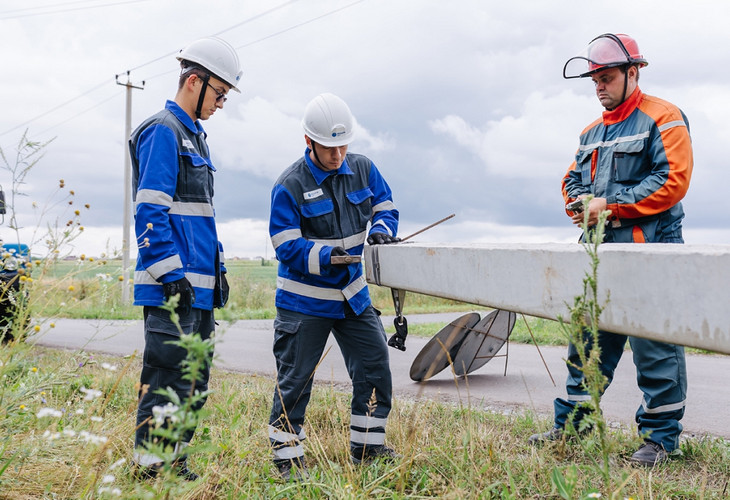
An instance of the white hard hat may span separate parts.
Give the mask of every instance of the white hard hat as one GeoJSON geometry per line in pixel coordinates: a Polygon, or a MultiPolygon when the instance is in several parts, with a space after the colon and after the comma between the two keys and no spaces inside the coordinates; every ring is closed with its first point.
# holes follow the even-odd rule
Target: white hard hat
{"type": "Polygon", "coordinates": [[[354,135],[354,119],[348,106],[342,99],[330,93],[325,93],[319,95],[310,101],[305,109],[302,126],[306,135],[315,142],[327,147],[334,147],[346,145],[352,142],[354,135]]]}
{"type": "Polygon", "coordinates": [[[176,58],[181,61],[188,61],[208,71],[217,78],[231,86],[237,93],[241,91],[235,86],[239,83],[242,73],[238,56],[234,48],[228,42],[216,37],[208,37],[194,41],[182,49],[181,49],[176,58]]]}

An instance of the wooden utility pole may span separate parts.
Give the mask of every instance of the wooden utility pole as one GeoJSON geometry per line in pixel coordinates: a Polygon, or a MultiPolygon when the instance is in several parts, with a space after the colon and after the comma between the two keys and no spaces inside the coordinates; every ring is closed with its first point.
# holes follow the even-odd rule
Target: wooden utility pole
{"type": "Polygon", "coordinates": [[[130,82],[129,73],[127,70],[127,82],[123,83],[119,81],[119,75],[115,75],[116,84],[126,86],[126,110],[125,131],[123,143],[124,147],[124,188],[123,211],[122,266],[122,304],[128,304],[130,297],[130,281],[129,277],[130,263],[130,232],[132,207],[131,186],[131,161],[129,149],[127,145],[131,134],[132,89],[138,89],[143,90],[145,82],[143,80],[141,86],[136,86],[130,82]]]}

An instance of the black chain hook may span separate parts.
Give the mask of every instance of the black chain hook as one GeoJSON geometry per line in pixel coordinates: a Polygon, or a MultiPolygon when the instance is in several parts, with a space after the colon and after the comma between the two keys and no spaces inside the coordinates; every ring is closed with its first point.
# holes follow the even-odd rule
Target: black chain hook
{"type": "Polygon", "coordinates": [[[405,341],[408,333],[406,318],[402,315],[402,302],[405,296],[405,291],[395,289],[391,289],[396,317],[394,319],[395,333],[388,341],[388,345],[404,352],[406,349],[405,341]]]}

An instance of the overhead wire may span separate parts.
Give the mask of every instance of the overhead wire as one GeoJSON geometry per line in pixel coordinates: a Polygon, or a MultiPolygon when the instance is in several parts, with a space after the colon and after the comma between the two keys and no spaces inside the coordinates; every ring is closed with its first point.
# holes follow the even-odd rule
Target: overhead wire
{"type": "MultiPolygon", "coordinates": [[[[325,13],[271,34],[241,45],[234,47],[237,49],[242,49],[256,44],[282,34],[311,23],[334,14],[363,2],[366,0],[357,0],[355,1],[336,9],[329,11],[325,13]]],[[[170,71],[165,71],[144,79],[145,81],[149,81],[161,76],[166,75],[178,70],[174,70],[170,71]]],[[[245,23],[240,23],[232,27],[214,34],[214,36],[226,32],[245,23]]],[[[153,62],[176,53],[175,51],[171,53],[156,59],[153,62]]],[[[287,3],[292,3],[299,0],[292,0],[287,3]]],[[[145,65],[141,65],[132,69],[137,69],[145,65]]]]}
{"type": "Polygon", "coordinates": [[[126,91],[120,90],[113,95],[80,112],[69,118],[65,120],[55,124],[37,133],[41,135],[80,116],[116,98],[121,95],[126,91]]]}
{"type": "Polygon", "coordinates": [[[38,119],[43,117],[85,96],[107,84],[109,80],[105,80],[83,93],[58,105],[51,109],[24,122],[1,133],[0,132],[0,137],[7,134],[31,123],[38,119]]]}
{"type": "MultiPolygon", "coordinates": [[[[271,34],[236,47],[236,49],[242,49],[272,38],[319,20],[349,8],[357,4],[364,2],[366,0],[357,0],[348,4],[271,34]]],[[[1,137],[33,122],[81,98],[100,88],[108,83],[107,79],[83,93],[67,101],[58,105],[53,108],[22,123],[0,133],[1,137]]],[[[291,0],[253,16],[225,29],[213,34],[215,36],[225,33],[274,12],[300,0],[291,0]]],[[[62,124],[72,120],[98,106],[112,99],[115,95],[102,101],[96,105],[44,130],[44,132],[52,129],[62,124]]],[[[177,51],[173,51],[127,70],[126,73],[139,69],[177,53],[177,51]]],[[[172,72],[173,71],[166,71],[145,79],[147,81],[172,72]]],[[[117,77],[125,72],[114,75],[117,77]]],[[[135,1],[148,1],[146,0],[132,0],[135,1]]],[[[131,2],[117,2],[120,3],[133,3],[131,2]]]]}
{"type": "MultiPolygon", "coordinates": [[[[290,0],[270,9],[246,19],[230,27],[216,33],[210,36],[217,36],[232,30],[248,23],[281,9],[300,0],[290,0]]],[[[168,57],[177,53],[179,51],[175,50],[175,51],[162,55],[145,63],[139,65],[129,69],[127,72],[131,72],[168,57]]]]}
{"type": "Polygon", "coordinates": [[[145,2],[151,0],[126,0],[124,1],[118,1],[111,3],[99,5],[89,5],[89,6],[39,12],[34,12],[23,14],[4,16],[4,14],[16,12],[21,12],[35,9],[52,8],[58,5],[67,5],[81,3],[85,3],[84,1],[68,2],[65,4],[56,4],[49,6],[39,6],[0,12],[0,19],[12,19],[37,16],[41,15],[62,13],[74,11],[94,9],[99,8],[136,3],[145,2]]]}

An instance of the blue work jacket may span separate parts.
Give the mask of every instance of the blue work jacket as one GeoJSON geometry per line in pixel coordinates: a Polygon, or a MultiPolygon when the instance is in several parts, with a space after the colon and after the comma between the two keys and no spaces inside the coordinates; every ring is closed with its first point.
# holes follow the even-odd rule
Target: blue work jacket
{"type": "Polygon", "coordinates": [[[375,165],[365,156],[349,153],[338,170],[328,172],[320,169],[311,161],[308,148],[303,157],[285,170],[276,182],[271,194],[270,237],[279,262],[276,297],[276,307],[321,317],[344,318],[346,300],[358,316],[371,302],[361,262],[343,266],[330,265],[331,250],[336,246],[343,247],[350,255],[361,255],[368,233],[382,232],[395,237],[398,224],[398,212],[392,198],[391,189],[375,165]]]}
{"type": "Polygon", "coordinates": [[[211,161],[204,131],[199,121],[194,121],[174,101],[167,101],[165,109],[144,121],[133,133],[129,142],[133,171],[133,194],[138,254],[135,272],[134,305],[159,306],[164,302],[163,284],[186,277],[195,289],[195,301],[192,307],[208,310],[220,304],[220,297],[213,298],[220,272],[224,272],[222,246],[218,240],[213,207],[214,167],[211,161]]]}

